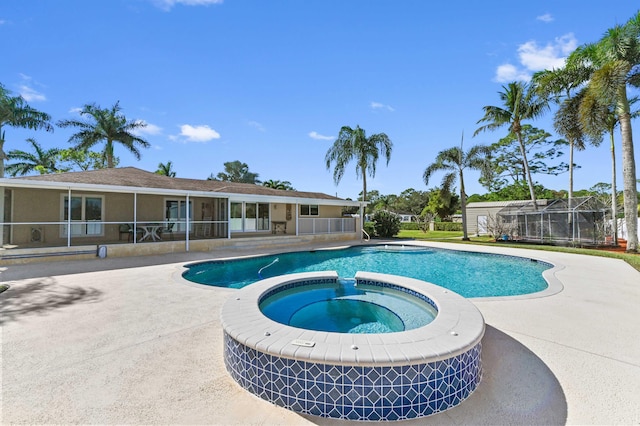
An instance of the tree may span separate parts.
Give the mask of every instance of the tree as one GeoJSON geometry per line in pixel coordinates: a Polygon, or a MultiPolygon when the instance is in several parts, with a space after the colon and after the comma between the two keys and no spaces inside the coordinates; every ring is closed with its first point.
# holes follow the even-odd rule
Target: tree
{"type": "Polygon", "coordinates": [[[445,220],[455,213],[459,205],[459,198],[454,194],[442,190],[442,188],[439,189],[435,188],[428,192],[429,197],[427,205],[423,209],[420,215],[424,217],[429,216],[434,216],[438,217],[442,220],[445,220]]]}
{"type": "Polygon", "coordinates": [[[554,117],[554,126],[557,132],[569,142],[569,186],[568,197],[570,201],[573,197],[574,157],[574,149],[585,150],[584,135],[576,115],[576,102],[572,102],[576,91],[587,81],[592,70],[589,64],[566,64],[563,68],[542,71],[534,74],[533,80],[539,93],[543,96],[552,96],[559,107],[554,117]]]}
{"type": "MultiPolygon", "coordinates": [[[[60,150],[60,158],[63,163],[69,164],[63,168],[68,171],[75,169],[78,169],[82,171],[102,169],[108,168],[105,156],[103,152],[79,150],[69,148],[60,150]]],[[[120,162],[119,157],[114,157],[112,160],[114,167],[117,167],[120,162]]]]}
{"type": "Polygon", "coordinates": [[[5,136],[4,126],[23,128],[34,130],[43,130],[53,132],[53,127],[50,123],[51,117],[47,114],[33,108],[20,96],[11,96],[11,93],[0,83],[0,178],[4,177],[5,173],[5,162],[7,156],[4,150],[5,136]]]}
{"type": "Polygon", "coordinates": [[[418,216],[420,215],[427,204],[429,200],[429,194],[424,191],[419,191],[412,188],[408,188],[400,193],[394,205],[395,211],[399,213],[406,213],[418,216]]]}
{"type": "Polygon", "coordinates": [[[257,173],[253,173],[249,172],[249,167],[246,163],[242,163],[238,160],[230,162],[225,162],[224,165],[225,172],[220,172],[214,178],[212,173],[207,180],[216,180],[234,182],[243,183],[260,184],[257,173]]]}
{"type": "Polygon", "coordinates": [[[381,153],[383,155],[388,166],[393,146],[392,142],[385,133],[378,133],[367,137],[365,131],[358,126],[354,129],[344,125],[340,130],[338,137],[334,142],[333,146],[327,151],[325,158],[326,168],[330,169],[332,164],[335,163],[334,171],[333,175],[335,184],[338,185],[344,174],[347,164],[354,160],[356,163],[356,174],[363,179],[363,201],[367,201],[367,186],[366,181],[367,175],[375,178],[376,166],[381,153]]]}
{"type": "Polygon", "coordinates": [[[289,181],[272,180],[268,180],[263,182],[262,183],[263,186],[275,189],[284,190],[288,190],[295,191],[295,189],[294,189],[289,181]]]}
{"type": "Polygon", "coordinates": [[[442,181],[441,189],[442,193],[450,193],[457,179],[459,181],[463,234],[463,240],[469,240],[466,223],[466,197],[464,181],[464,169],[478,170],[486,174],[488,167],[487,157],[490,153],[489,147],[478,145],[472,147],[466,152],[463,151],[461,142],[460,147],[453,147],[439,152],[436,157],[435,161],[424,170],[423,178],[426,186],[434,172],[441,171],[446,171],[442,181]]]}
{"type": "MultiPolygon", "coordinates": [[[[490,191],[497,191],[511,183],[520,182],[527,183],[525,166],[520,147],[515,135],[511,133],[508,136],[489,146],[491,167],[480,177],[480,183],[490,191]]],[[[569,144],[564,139],[550,140],[551,134],[525,123],[521,128],[522,139],[529,167],[530,176],[538,174],[558,175],[567,171],[569,167],[566,163],[550,164],[551,161],[564,155],[562,149],[569,144]]]]}
{"type": "Polygon", "coordinates": [[[592,96],[604,105],[612,105],[619,120],[622,145],[622,150],[624,209],[628,235],[627,242],[627,252],[638,252],[638,227],[637,222],[638,200],[635,158],[632,135],[630,103],[627,93],[627,86],[640,87],[640,12],[638,12],[624,25],[617,25],[607,31],[597,43],[589,44],[580,47],[569,56],[568,62],[582,64],[587,63],[592,65],[594,70],[590,77],[587,87],[588,96],[592,96]]]}
{"type": "Polygon", "coordinates": [[[172,167],[173,165],[171,161],[168,161],[166,164],[162,163],[162,162],[158,164],[158,169],[155,173],[157,174],[166,176],[171,177],[176,177],[176,173],[173,169],[172,167]]]}
{"type": "Polygon", "coordinates": [[[107,163],[107,168],[114,168],[114,142],[118,142],[138,159],[142,157],[138,147],[146,148],[150,147],[150,143],[133,133],[137,129],[144,128],[147,124],[139,120],[127,120],[125,116],[120,113],[121,109],[118,101],[109,109],[103,109],[95,104],[86,104],[80,112],[80,116],[88,120],[60,120],[57,125],[64,128],[73,127],[81,129],[69,138],[69,142],[75,144],[74,149],[87,151],[99,143],[104,142],[103,152],[107,163]]]}
{"type": "Polygon", "coordinates": [[[35,172],[42,174],[54,173],[67,170],[61,170],[57,165],[60,150],[57,148],[53,148],[46,150],[33,138],[29,138],[25,140],[30,143],[34,150],[34,153],[27,152],[19,150],[13,150],[8,153],[7,160],[16,161],[6,165],[6,172],[12,176],[23,176],[35,172]]]}
{"type": "MultiPolygon", "coordinates": [[[[581,93],[577,116],[579,123],[586,133],[594,142],[594,144],[599,144],[603,137],[604,133],[608,133],[610,146],[611,158],[611,171],[612,175],[610,189],[610,201],[614,223],[613,244],[618,245],[617,232],[618,227],[617,220],[618,203],[617,190],[617,179],[615,147],[615,129],[619,122],[616,112],[615,104],[605,105],[596,97],[585,88],[581,93]]],[[[639,111],[631,112],[631,117],[635,118],[640,115],[639,111]]],[[[638,98],[634,98],[629,100],[630,105],[637,102],[638,98]]]]}
{"type": "Polygon", "coordinates": [[[530,197],[535,209],[537,205],[533,181],[532,181],[522,133],[522,121],[534,119],[542,115],[548,107],[547,100],[538,96],[535,87],[531,84],[526,84],[522,82],[511,82],[507,86],[503,86],[503,91],[498,93],[504,107],[492,106],[487,106],[483,107],[485,115],[477,123],[487,123],[477,129],[474,133],[474,137],[481,132],[489,130],[492,131],[502,127],[507,126],[510,133],[514,134],[519,143],[523,161],[523,165],[530,192],[530,197]]]}

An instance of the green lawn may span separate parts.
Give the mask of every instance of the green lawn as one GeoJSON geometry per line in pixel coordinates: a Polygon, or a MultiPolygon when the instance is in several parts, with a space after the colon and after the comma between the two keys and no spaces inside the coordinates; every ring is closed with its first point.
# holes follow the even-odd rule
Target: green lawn
{"type": "Polygon", "coordinates": [[[470,237],[470,241],[461,241],[462,232],[440,231],[432,231],[426,232],[418,231],[403,230],[398,234],[397,238],[402,239],[409,239],[431,241],[450,242],[462,244],[489,245],[494,245],[498,244],[502,247],[524,248],[537,250],[562,252],[582,254],[621,259],[628,263],[637,270],[640,271],[640,254],[630,254],[583,248],[577,248],[530,244],[506,243],[504,242],[496,243],[494,239],[488,236],[476,237],[470,237]]]}

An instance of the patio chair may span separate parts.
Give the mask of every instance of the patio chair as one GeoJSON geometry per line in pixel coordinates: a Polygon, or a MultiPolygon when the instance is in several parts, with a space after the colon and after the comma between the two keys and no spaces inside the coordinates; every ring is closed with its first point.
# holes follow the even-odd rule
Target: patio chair
{"type": "Polygon", "coordinates": [[[168,233],[170,236],[171,240],[174,240],[173,229],[175,225],[175,222],[169,222],[165,228],[161,228],[159,232],[161,238],[162,238],[164,233],[168,233]]]}
{"type": "Polygon", "coordinates": [[[122,240],[123,233],[127,235],[127,242],[131,242],[133,234],[133,227],[129,224],[120,224],[119,227],[119,240],[122,240]]]}
{"type": "MultiPolygon", "coordinates": [[[[130,242],[132,241],[134,232],[133,231],[133,226],[130,224],[120,224],[119,227],[119,240],[122,240],[123,233],[127,235],[127,241],[130,242]]],[[[139,235],[143,232],[139,229],[137,229],[137,234],[139,235]]]]}

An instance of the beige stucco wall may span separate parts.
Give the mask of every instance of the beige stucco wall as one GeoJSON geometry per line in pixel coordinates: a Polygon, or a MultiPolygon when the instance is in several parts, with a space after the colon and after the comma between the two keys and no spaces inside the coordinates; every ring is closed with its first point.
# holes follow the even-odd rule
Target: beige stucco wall
{"type": "MultiPolygon", "coordinates": [[[[19,247],[48,246],[66,247],[67,243],[67,236],[60,233],[64,227],[58,223],[63,221],[62,210],[64,196],[68,195],[67,191],[61,190],[17,188],[5,188],[12,191],[11,221],[35,223],[32,225],[10,225],[11,244],[19,247]],[[42,241],[31,242],[32,228],[39,228],[42,232],[42,241]]],[[[103,197],[103,216],[102,235],[82,236],[73,236],[72,246],[97,245],[117,241],[123,242],[128,240],[129,234],[120,234],[119,229],[120,224],[133,223],[134,213],[134,195],[123,193],[98,193],[90,191],[72,191],[72,196],[89,195],[103,197]]],[[[136,222],[163,222],[165,218],[165,200],[183,200],[187,197],[140,194],[137,197],[136,222]]],[[[198,222],[210,216],[213,221],[227,219],[227,199],[203,197],[190,197],[192,208],[192,217],[195,222],[194,229],[198,226],[198,222]]],[[[274,222],[286,222],[286,235],[296,235],[296,216],[299,215],[300,205],[293,203],[272,203],[270,207],[270,219],[274,222]]],[[[342,218],[342,207],[319,205],[319,216],[301,216],[307,218],[342,218]]],[[[265,236],[265,232],[233,234],[245,238],[258,238],[265,236]]],[[[218,234],[210,236],[226,237],[226,230],[223,235],[218,234]]],[[[360,225],[356,224],[356,229],[360,229],[360,225]]]]}

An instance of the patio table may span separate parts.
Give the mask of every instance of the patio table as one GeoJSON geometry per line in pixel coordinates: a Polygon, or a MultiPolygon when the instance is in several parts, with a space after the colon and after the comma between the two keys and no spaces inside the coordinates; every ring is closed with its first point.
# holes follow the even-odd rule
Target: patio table
{"type": "Polygon", "coordinates": [[[138,229],[143,232],[143,234],[139,241],[142,242],[150,239],[156,241],[162,240],[158,232],[163,226],[161,223],[147,223],[145,224],[138,224],[138,229]]]}

